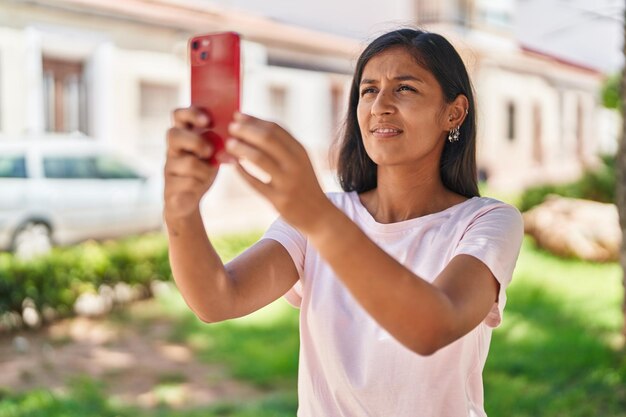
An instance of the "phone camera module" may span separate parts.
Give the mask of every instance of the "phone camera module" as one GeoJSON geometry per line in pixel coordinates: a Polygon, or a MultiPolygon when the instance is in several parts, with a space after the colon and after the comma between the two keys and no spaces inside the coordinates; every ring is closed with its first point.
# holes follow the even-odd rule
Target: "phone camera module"
{"type": "Polygon", "coordinates": [[[193,50],[197,50],[200,46],[200,43],[197,41],[193,41],[192,44],[192,48],[193,50]]]}
{"type": "Polygon", "coordinates": [[[201,52],[200,57],[202,60],[206,60],[208,56],[208,53],[206,51],[202,51],[204,52],[201,52]]]}

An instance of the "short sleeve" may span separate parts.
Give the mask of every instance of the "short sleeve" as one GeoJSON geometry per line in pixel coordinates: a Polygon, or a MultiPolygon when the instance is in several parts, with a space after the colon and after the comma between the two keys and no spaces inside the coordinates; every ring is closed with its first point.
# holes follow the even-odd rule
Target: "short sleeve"
{"type": "Polygon", "coordinates": [[[294,307],[299,308],[302,301],[302,281],[304,270],[304,261],[306,249],[306,239],[304,235],[281,218],[279,216],[270,226],[261,239],[271,239],[276,241],[282,245],[287,251],[292,259],[295,266],[298,272],[299,278],[298,282],[284,295],[285,299],[294,307]]]}
{"type": "Polygon", "coordinates": [[[499,204],[495,207],[487,209],[472,220],[465,231],[453,255],[468,254],[482,261],[491,271],[500,285],[498,300],[493,306],[484,323],[491,327],[496,327],[501,323],[503,311],[506,303],[506,289],[511,282],[513,273],[519,254],[524,234],[523,219],[521,213],[514,207],[507,204],[499,204]]]}

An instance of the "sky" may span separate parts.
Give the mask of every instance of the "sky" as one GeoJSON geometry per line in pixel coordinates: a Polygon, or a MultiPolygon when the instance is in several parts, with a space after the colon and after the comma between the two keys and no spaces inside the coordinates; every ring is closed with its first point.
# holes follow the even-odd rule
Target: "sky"
{"type": "MultiPolygon", "coordinates": [[[[513,20],[512,32],[520,44],[573,62],[609,73],[616,72],[623,66],[623,37],[624,0],[477,0],[481,4],[489,4],[496,8],[508,8],[512,10],[513,20]]],[[[407,17],[410,0],[317,0],[313,1],[295,0],[190,0],[196,3],[207,2],[241,10],[276,20],[358,39],[366,42],[390,27],[412,23],[407,17]]]]}
{"type": "Polygon", "coordinates": [[[625,0],[518,0],[519,5],[517,16],[516,35],[526,46],[556,55],[610,73],[619,71],[623,64],[623,44],[624,40],[623,25],[625,0]]]}

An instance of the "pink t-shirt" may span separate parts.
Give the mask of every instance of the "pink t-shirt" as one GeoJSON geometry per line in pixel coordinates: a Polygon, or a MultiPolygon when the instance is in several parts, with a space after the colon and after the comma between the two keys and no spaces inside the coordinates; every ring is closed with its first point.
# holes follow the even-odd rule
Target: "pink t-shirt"
{"type": "Polygon", "coordinates": [[[285,296],[292,305],[300,308],[300,351],[298,385],[299,406],[297,416],[302,417],[436,417],[484,416],[482,371],[486,360],[493,328],[499,325],[506,300],[505,290],[511,280],[523,237],[523,222],[520,212],[512,206],[491,198],[475,197],[440,212],[400,222],[388,224],[378,223],[363,206],[356,192],[328,194],[329,199],[350,218],[381,248],[424,280],[432,282],[455,255],[470,254],[488,266],[500,284],[499,298],[484,321],[465,336],[427,357],[421,356],[404,347],[375,322],[359,304],[303,235],[281,219],[276,220],[263,237],[279,241],[290,254],[301,278],[285,296]]]}

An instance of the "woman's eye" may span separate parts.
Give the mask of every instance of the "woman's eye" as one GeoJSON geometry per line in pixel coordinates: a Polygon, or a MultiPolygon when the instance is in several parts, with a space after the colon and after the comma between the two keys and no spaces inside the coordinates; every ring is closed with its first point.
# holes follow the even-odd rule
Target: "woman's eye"
{"type": "Polygon", "coordinates": [[[398,88],[399,91],[417,91],[414,88],[407,85],[403,85],[398,88]]]}
{"type": "Polygon", "coordinates": [[[363,96],[369,93],[371,93],[375,92],[375,89],[373,88],[366,88],[361,91],[361,96],[363,96]]]}

